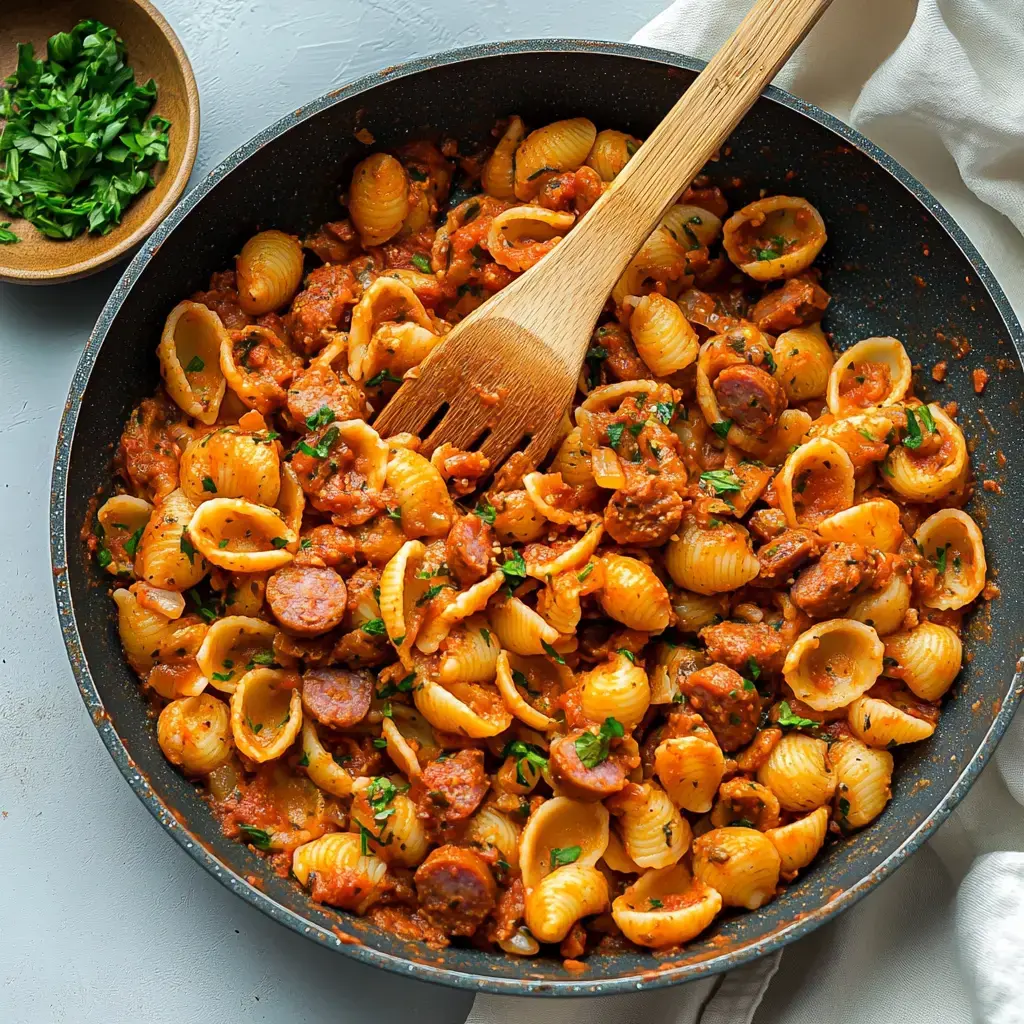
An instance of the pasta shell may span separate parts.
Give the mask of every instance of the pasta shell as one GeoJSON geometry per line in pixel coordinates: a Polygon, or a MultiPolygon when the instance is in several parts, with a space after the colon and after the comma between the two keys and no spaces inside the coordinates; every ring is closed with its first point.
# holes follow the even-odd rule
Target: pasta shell
{"type": "Polygon", "coordinates": [[[838,356],[830,373],[827,391],[828,410],[835,416],[840,417],[863,408],[889,405],[903,401],[912,383],[912,364],[901,341],[891,337],[872,337],[858,342],[838,356]]]}
{"type": "Polygon", "coordinates": [[[832,440],[816,437],[799,446],[787,459],[774,482],[780,508],[786,516],[788,524],[793,527],[811,527],[852,505],[855,485],[853,464],[847,452],[832,440]]]}
{"type": "Polygon", "coordinates": [[[135,554],[143,532],[155,507],[148,501],[125,494],[111,496],[98,510],[96,518],[102,530],[103,547],[112,555],[105,569],[114,576],[132,575],[135,554]]]}
{"type": "Polygon", "coordinates": [[[692,831],[688,821],[684,819],[666,792],[652,781],[642,785],[630,787],[615,800],[616,825],[626,852],[633,861],[642,868],[662,868],[677,863],[690,847],[692,831]]]}
{"type": "Polygon", "coordinates": [[[879,636],[885,636],[899,629],[910,606],[911,600],[911,587],[905,575],[894,574],[887,585],[881,590],[868,592],[853,601],[847,609],[845,616],[871,626],[879,636]]]}
{"type": "Polygon", "coordinates": [[[144,675],[155,665],[161,644],[175,633],[176,626],[175,621],[166,616],[143,607],[130,590],[119,588],[113,592],[113,598],[118,608],[118,627],[121,643],[130,666],[139,674],[144,675]]]}
{"type": "Polygon", "coordinates": [[[516,273],[523,272],[536,264],[543,255],[556,245],[574,224],[575,217],[573,213],[549,210],[539,206],[530,205],[513,207],[494,217],[489,228],[485,244],[495,262],[516,273]]]}
{"type": "Polygon", "coordinates": [[[794,812],[811,811],[829,802],[836,788],[836,778],[829,763],[827,744],[822,740],[798,733],[788,733],[778,742],[757,774],[757,779],[774,793],[783,809],[794,812]]]}
{"type": "Polygon", "coordinates": [[[236,259],[236,275],[240,305],[245,312],[253,316],[259,316],[282,308],[294,297],[301,284],[304,266],[302,247],[296,237],[277,230],[268,230],[256,234],[246,242],[236,259]]]}
{"type": "Polygon", "coordinates": [[[639,140],[620,131],[606,129],[597,133],[585,164],[594,169],[604,182],[612,182],[639,147],[639,140]]]}
{"type": "Polygon", "coordinates": [[[153,512],[139,542],[136,561],[137,575],[150,584],[161,588],[183,591],[195,586],[206,574],[208,567],[201,550],[186,531],[196,509],[179,488],[169,493],[153,512]]]}
{"type": "Polygon", "coordinates": [[[692,249],[712,245],[721,234],[722,222],[719,217],[702,207],[687,203],[678,203],[669,208],[660,222],[680,244],[684,242],[692,249]]]}
{"type": "Polygon", "coordinates": [[[833,354],[819,324],[814,323],[786,331],[778,336],[773,351],[775,366],[773,375],[783,388],[790,402],[802,402],[825,396],[834,362],[833,354]]]}
{"type": "Polygon", "coordinates": [[[516,666],[520,660],[506,651],[500,651],[495,662],[497,688],[509,712],[529,727],[541,731],[553,730],[557,724],[554,720],[531,706],[517,689],[513,674],[517,669],[513,667],[512,658],[516,658],[516,666]]]}
{"type": "Polygon", "coordinates": [[[498,668],[500,649],[497,641],[489,629],[489,622],[484,615],[474,615],[466,620],[461,628],[448,635],[438,675],[439,680],[443,683],[459,681],[472,682],[489,682],[494,679],[498,668]]]}
{"type": "Polygon", "coordinates": [[[705,626],[713,624],[726,617],[728,612],[728,599],[717,595],[696,594],[686,590],[673,591],[671,599],[673,610],[676,616],[676,625],[679,630],[688,633],[697,633],[705,626]]]}
{"type": "Polygon", "coordinates": [[[610,617],[632,629],[653,633],[660,633],[668,626],[671,616],[671,607],[667,589],[649,566],[640,560],[625,555],[606,555],[602,560],[604,568],[604,584],[598,595],[601,606],[610,617]]]}
{"type": "Polygon", "coordinates": [[[417,805],[403,792],[394,792],[386,802],[383,819],[376,816],[382,812],[375,809],[389,791],[381,785],[391,780],[362,777],[354,781],[352,791],[351,820],[372,836],[371,847],[386,862],[413,868],[426,857],[430,845],[422,822],[419,817],[417,805]],[[384,795],[373,799],[376,792],[384,795]],[[372,807],[369,799],[375,800],[372,807]]]}
{"type": "Polygon", "coordinates": [[[987,560],[981,531],[971,517],[961,510],[950,508],[940,510],[927,518],[913,535],[920,551],[937,566],[941,568],[938,592],[927,592],[922,597],[922,604],[939,609],[957,609],[965,606],[979,596],[984,588],[987,574],[987,560]]]}
{"type": "Polygon", "coordinates": [[[192,440],[182,453],[179,463],[180,489],[195,506],[210,498],[242,498],[261,505],[273,505],[277,500],[281,485],[280,461],[276,444],[261,441],[256,435],[230,430],[220,430],[192,440]]]}
{"type": "Polygon", "coordinates": [[[410,537],[437,537],[446,535],[456,514],[444,480],[439,471],[424,457],[407,449],[391,448],[386,473],[386,482],[395,494],[400,512],[403,532],[410,537]]]}
{"type": "Polygon", "coordinates": [[[173,308],[165,322],[157,352],[161,373],[168,394],[185,413],[208,425],[215,424],[226,388],[226,381],[220,366],[220,354],[223,343],[230,343],[229,337],[218,315],[201,303],[183,301],[173,308]]]}
{"type": "Polygon", "coordinates": [[[773,196],[746,205],[732,215],[725,223],[723,231],[723,244],[729,259],[745,273],[756,280],[765,281],[792,277],[809,267],[823,247],[827,238],[824,223],[817,209],[804,199],[796,197],[773,196]],[[781,240],[782,245],[774,249],[775,239],[781,240]]]}
{"type": "Polygon", "coordinates": [[[229,694],[234,692],[237,682],[246,671],[273,661],[273,641],[279,630],[274,625],[261,619],[237,615],[233,615],[218,619],[211,624],[197,655],[197,663],[213,688],[229,694]]]}
{"type": "Polygon", "coordinates": [[[869,697],[861,697],[850,704],[848,712],[848,722],[854,735],[868,745],[887,749],[893,746],[919,741],[929,737],[935,732],[935,724],[925,719],[916,717],[883,700],[869,697]]]}
{"type": "Polygon", "coordinates": [[[361,853],[361,837],[354,833],[331,833],[297,847],[292,856],[292,873],[302,886],[312,885],[318,879],[344,894],[344,898],[333,904],[358,913],[364,913],[380,895],[387,875],[387,864],[375,855],[361,853]]]}
{"type": "Polygon", "coordinates": [[[591,558],[600,542],[604,532],[603,525],[598,522],[590,525],[584,535],[567,549],[549,560],[542,562],[536,562],[531,558],[526,561],[528,575],[536,579],[544,580],[570,570],[582,570],[591,558]]]}
{"type": "Polygon", "coordinates": [[[665,376],[685,368],[695,361],[699,347],[698,335],[676,303],[657,292],[641,297],[635,304],[629,322],[631,336],[641,358],[656,376],[665,376]]]}
{"type": "Polygon", "coordinates": [[[337,797],[347,797],[352,791],[353,779],[346,770],[337,763],[321,743],[314,722],[309,718],[304,718],[302,725],[302,747],[306,770],[309,779],[323,791],[337,797]]]}
{"type": "Polygon", "coordinates": [[[404,169],[397,159],[386,153],[375,153],[360,162],[354,169],[348,196],[348,211],[364,247],[381,245],[399,232],[410,210],[408,178],[404,169]]]}
{"type": "Polygon", "coordinates": [[[701,881],[692,878],[683,865],[674,865],[666,868],[648,871],[612,902],[612,917],[627,939],[639,945],[651,948],[662,948],[681,945],[694,939],[709,925],[722,909],[721,895],[701,881]]]}
{"type": "Polygon", "coordinates": [[[565,938],[574,923],[584,917],[599,913],[607,909],[609,905],[608,885],[604,875],[595,868],[575,863],[559,867],[541,880],[537,887],[527,894],[525,905],[525,922],[531,933],[542,943],[556,943],[565,938]]]}
{"type": "Polygon", "coordinates": [[[845,706],[868,690],[881,673],[885,648],[872,626],[849,619],[833,619],[815,625],[800,635],[786,656],[783,668],[784,677],[796,697],[817,711],[826,711],[845,706]]]}
{"type": "MultiPolygon", "coordinates": [[[[499,570],[465,590],[459,593],[439,613],[428,619],[422,629],[417,632],[416,648],[424,653],[434,653],[449,636],[456,625],[485,610],[491,597],[495,594],[504,582],[504,576],[499,570]]],[[[476,660],[472,666],[466,661],[459,662],[474,674],[485,673],[487,681],[493,678],[493,669],[496,656],[497,644],[492,642],[487,628],[490,624],[486,619],[474,627],[477,635],[473,639],[476,660]]],[[[455,674],[460,670],[453,664],[447,671],[455,674]]],[[[468,648],[462,648],[467,658],[474,657],[468,648]]],[[[444,678],[446,660],[442,664],[442,681],[449,681],[444,678]]]]}
{"type": "Polygon", "coordinates": [[[526,134],[524,124],[518,116],[512,116],[501,138],[481,169],[481,186],[486,193],[497,198],[511,200],[515,198],[515,153],[526,134]]]}
{"type": "Polygon", "coordinates": [[[674,803],[684,810],[701,814],[710,811],[725,771],[724,755],[716,743],[694,736],[670,738],[661,742],[655,750],[654,768],[656,775],[674,803]]]}
{"type": "Polygon", "coordinates": [[[485,851],[495,850],[513,872],[518,869],[520,828],[510,818],[492,805],[488,805],[481,808],[467,823],[466,838],[472,843],[485,851]]]}
{"type": "Polygon", "coordinates": [[[512,716],[507,710],[498,692],[493,686],[459,682],[444,686],[430,679],[424,679],[422,683],[413,693],[415,706],[429,722],[437,729],[473,738],[484,738],[497,735],[512,725],[512,716]]]}
{"type": "Polygon", "coordinates": [[[678,586],[698,594],[709,595],[735,590],[747,584],[758,575],[760,565],[750,546],[749,534],[743,527],[732,523],[725,522],[720,526],[705,530],[692,523],[686,526],[678,537],[669,541],[665,550],[665,564],[670,576],[678,586]]]}
{"type": "Polygon", "coordinates": [[[955,631],[949,627],[926,621],[909,631],[896,633],[886,637],[884,651],[886,659],[893,659],[898,667],[890,672],[899,676],[915,695],[926,701],[937,701],[946,693],[961,669],[963,653],[961,640],[955,631]]]}
{"type": "Polygon", "coordinates": [[[893,769],[893,756],[887,751],[872,749],[859,740],[850,738],[834,744],[830,752],[838,780],[836,817],[842,828],[851,829],[863,827],[879,815],[891,798],[891,780],[893,769]]]}
{"type": "Polygon", "coordinates": [[[290,563],[294,555],[287,548],[298,541],[297,535],[283,520],[277,510],[237,498],[216,498],[205,502],[194,512],[188,524],[188,535],[197,552],[211,563],[227,570],[247,573],[271,571],[290,563]]]}
{"type": "Polygon", "coordinates": [[[520,836],[519,845],[519,864],[524,885],[528,890],[536,887],[544,877],[552,871],[554,863],[553,851],[579,847],[580,852],[574,863],[580,866],[595,866],[604,854],[609,841],[609,813],[601,803],[585,803],[565,797],[554,797],[545,801],[532,812],[520,836]]]}
{"type": "Polygon", "coordinates": [[[241,753],[251,760],[262,763],[283,756],[299,734],[302,723],[302,707],[299,689],[292,685],[296,677],[288,672],[267,668],[253,668],[239,679],[231,696],[231,725],[235,743],[241,753]]]}
{"type": "Polygon", "coordinates": [[[292,532],[295,539],[286,545],[286,549],[294,554],[299,550],[299,539],[305,507],[305,496],[295,472],[287,462],[281,465],[280,481],[281,485],[275,505],[285,524],[292,532]]]}
{"type": "Polygon", "coordinates": [[[851,544],[861,544],[868,548],[885,552],[894,552],[898,550],[904,536],[900,516],[900,509],[895,503],[886,499],[873,499],[834,513],[816,524],[816,530],[822,538],[828,541],[840,541],[851,544]]]}
{"type": "Polygon", "coordinates": [[[590,453],[582,444],[580,427],[575,427],[562,441],[552,462],[550,472],[561,476],[564,483],[574,487],[581,487],[592,483],[594,479],[590,453]]]}
{"type": "Polygon", "coordinates": [[[961,489],[970,465],[965,438],[960,428],[939,405],[931,403],[928,407],[941,438],[941,446],[937,452],[921,455],[901,444],[891,448],[884,466],[888,486],[908,500],[922,502],[932,502],[961,489]]]}
{"type": "Polygon", "coordinates": [[[506,597],[493,605],[489,610],[489,618],[503,649],[519,655],[539,655],[545,653],[544,644],[553,645],[561,638],[558,632],[530,607],[515,597],[506,597]]]}
{"type": "Polygon", "coordinates": [[[780,857],[782,872],[790,874],[808,865],[822,848],[827,834],[829,811],[827,807],[819,807],[806,816],[786,825],[766,830],[764,834],[774,845],[780,857]]]}
{"type": "Polygon", "coordinates": [[[603,863],[610,869],[619,873],[639,875],[644,874],[644,870],[632,860],[626,852],[621,840],[614,831],[609,831],[608,845],[602,858],[603,863]]]}
{"type": "Polygon", "coordinates": [[[741,827],[726,827],[712,830],[698,837],[693,844],[693,876],[718,892],[724,905],[756,909],[774,898],[781,867],[781,859],[773,843],[763,834],[753,829],[741,827]]]}
{"type": "Polygon", "coordinates": [[[605,662],[579,676],[580,703],[585,716],[595,722],[602,722],[610,716],[619,720],[628,732],[637,726],[643,718],[650,704],[650,686],[645,670],[619,653],[615,653],[605,662]]]}
{"type": "Polygon", "coordinates": [[[232,755],[230,719],[227,704],[208,694],[201,694],[172,701],[161,710],[157,725],[157,740],[166,758],[189,775],[197,776],[206,775],[226,763],[232,755]]]}
{"type": "Polygon", "coordinates": [[[514,162],[515,176],[514,190],[516,197],[522,200],[532,200],[539,191],[545,174],[577,170],[585,162],[596,138],[596,128],[588,119],[580,117],[554,122],[530,133],[517,149],[514,162]]]}

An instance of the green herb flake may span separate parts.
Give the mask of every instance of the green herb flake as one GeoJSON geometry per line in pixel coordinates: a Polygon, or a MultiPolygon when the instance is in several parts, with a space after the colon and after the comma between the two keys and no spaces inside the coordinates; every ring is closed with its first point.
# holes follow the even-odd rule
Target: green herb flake
{"type": "Polygon", "coordinates": [[[389,518],[400,525],[402,521],[402,511],[400,505],[394,508],[386,507],[386,513],[389,518]]]}
{"type": "Polygon", "coordinates": [[[849,800],[847,798],[843,797],[838,800],[838,808],[842,817],[846,818],[849,816],[850,806],[849,800]]]}
{"type": "Polygon", "coordinates": [[[938,572],[940,576],[945,574],[947,565],[947,555],[950,546],[948,542],[942,549],[936,549],[934,561],[938,572]]]}
{"type": "Polygon", "coordinates": [[[472,513],[489,525],[493,525],[496,519],[497,512],[495,508],[486,498],[482,498],[478,503],[472,513]]]}
{"type": "Polygon", "coordinates": [[[382,636],[386,634],[386,628],[382,618],[377,617],[362,624],[361,628],[364,633],[373,636],[382,636]]]}
{"type": "Polygon", "coordinates": [[[275,549],[282,549],[286,547],[288,543],[287,539],[283,537],[275,537],[271,539],[271,546],[275,549]]]}
{"type": "Polygon", "coordinates": [[[402,378],[395,375],[388,369],[382,370],[366,381],[366,387],[380,387],[384,382],[402,383],[402,378]]]}
{"type": "Polygon", "coordinates": [[[654,407],[655,417],[667,426],[670,424],[676,412],[676,403],[672,402],[657,402],[654,407]]]}
{"type": "Polygon", "coordinates": [[[776,723],[783,728],[807,728],[816,726],[818,723],[812,720],[796,715],[792,710],[788,701],[782,701],[779,705],[779,715],[776,723]]]}
{"type": "Polygon", "coordinates": [[[608,758],[611,739],[624,737],[625,732],[624,727],[614,717],[608,717],[602,724],[598,733],[587,731],[577,738],[574,744],[578,756],[585,767],[594,769],[608,758]]]}
{"type": "Polygon", "coordinates": [[[186,531],[183,531],[180,540],[179,548],[181,553],[185,554],[189,561],[190,565],[194,563],[194,559],[196,551],[190,540],[186,531]]]}
{"type": "Polygon", "coordinates": [[[139,527],[124,544],[124,550],[130,557],[134,557],[144,531],[144,527],[139,527]]]}
{"type": "Polygon", "coordinates": [[[579,582],[583,582],[590,576],[594,569],[595,563],[593,562],[588,562],[584,569],[577,574],[577,579],[579,582]]]}
{"type": "Polygon", "coordinates": [[[433,273],[430,260],[427,256],[419,253],[414,253],[410,259],[414,266],[421,272],[425,274],[433,273]]]}
{"type": "Polygon", "coordinates": [[[308,537],[303,537],[300,542],[300,549],[304,550],[308,550],[312,548],[313,544],[312,540],[308,537]]]}
{"type": "Polygon", "coordinates": [[[617,653],[626,658],[632,663],[635,664],[636,662],[636,658],[635,654],[631,651],[625,648],[621,648],[617,650],[617,653]]]}
{"type": "Polygon", "coordinates": [[[308,456],[321,460],[328,457],[332,446],[338,437],[340,432],[337,426],[330,426],[315,446],[311,446],[305,441],[300,441],[295,449],[308,456]]]}
{"type": "Polygon", "coordinates": [[[215,482],[211,477],[207,476],[202,479],[202,486],[204,491],[211,493],[217,493],[217,487],[215,482]]]}
{"type": "Polygon", "coordinates": [[[105,569],[112,563],[112,554],[107,548],[99,548],[96,554],[96,559],[99,566],[105,569]]]}
{"type": "Polygon", "coordinates": [[[913,409],[908,407],[906,410],[907,426],[907,433],[902,442],[903,447],[913,450],[917,449],[921,446],[923,439],[923,435],[919,426],[913,409]]]}
{"type": "Polygon", "coordinates": [[[546,641],[542,640],[541,643],[543,649],[547,655],[559,665],[566,665],[565,661],[562,656],[558,653],[552,645],[546,641]]]}
{"type": "Polygon", "coordinates": [[[313,432],[333,422],[336,418],[335,414],[332,409],[325,405],[321,405],[317,411],[306,418],[306,425],[309,431],[313,432]]]}
{"type": "Polygon", "coordinates": [[[298,766],[304,767],[308,767],[310,763],[308,754],[304,751],[299,761],[297,762],[298,766]]]}
{"type": "Polygon", "coordinates": [[[550,866],[552,869],[574,863],[582,853],[582,848],[578,845],[562,848],[552,848],[550,855],[550,866]]]}
{"type": "Polygon", "coordinates": [[[727,436],[732,425],[732,419],[724,419],[711,424],[712,429],[718,437],[725,439],[727,436]]]}
{"type": "Polygon", "coordinates": [[[197,355],[194,355],[185,368],[185,373],[197,373],[203,371],[205,364],[202,358],[197,355]]]}
{"type": "Polygon", "coordinates": [[[611,447],[617,450],[621,440],[625,427],[625,423],[611,423],[606,429],[607,436],[611,447]]]}
{"type": "Polygon", "coordinates": [[[740,492],[743,486],[742,482],[732,470],[715,470],[702,473],[700,477],[701,483],[707,485],[717,495],[729,493],[740,492]]]}
{"type": "Polygon", "coordinates": [[[525,560],[520,552],[513,550],[512,556],[502,564],[501,569],[510,592],[523,583],[527,576],[525,560]]]}
{"type": "Polygon", "coordinates": [[[271,834],[265,830],[248,824],[239,824],[239,829],[249,842],[258,849],[265,851],[270,850],[271,838],[271,834]]]}
{"type": "Polygon", "coordinates": [[[662,900],[656,898],[650,897],[648,900],[648,905],[649,909],[654,910],[661,909],[664,905],[662,900]]]}
{"type": "Polygon", "coordinates": [[[528,764],[537,772],[543,771],[548,763],[548,759],[543,749],[535,745],[519,740],[512,740],[507,744],[502,752],[502,758],[514,757],[516,761],[516,782],[522,786],[528,786],[532,783],[525,775],[524,769],[528,764]]]}

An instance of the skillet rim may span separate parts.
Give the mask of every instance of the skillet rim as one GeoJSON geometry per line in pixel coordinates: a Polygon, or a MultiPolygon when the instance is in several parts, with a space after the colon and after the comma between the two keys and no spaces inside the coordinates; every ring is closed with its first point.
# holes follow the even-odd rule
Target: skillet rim
{"type": "MultiPolygon", "coordinates": [[[[80,638],[67,574],[66,527],[67,480],[71,450],[80,409],[98,354],[123,301],[161,244],[187,214],[239,164],[298,124],[343,101],[372,90],[375,86],[438,67],[506,54],[561,52],[604,52],[699,72],[707,62],[668,51],[629,43],[567,38],[515,40],[456,48],[393,65],[318,97],[272,124],[226,157],[182,198],[142,246],[113,289],[87,341],[70,386],[59,429],[51,482],[50,541],[55,596],[60,625],[72,670],[87,710],[117,768],[147,809],[184,850],[211,875],[260,911],[296,932],[363,963],[407,977],[469,991],[507,995],[580,997],[652,990],[711,976],[756,960],[803,937],[853,905],[898,868],[932,835],[972,786],[1011,721],[1024,691],[1024,671],[1019,666],[1001,699],[1001,707],[973,755],[937,807],[879,865],[840,895],[748,945],[686,966],[662,971],[641,970],[620,978],[569,981],[501,978],[434,966],[349,942],[281,905],[229,869],[184,828],[138,768],[106,712],[87,663],[80,638]]],[[[914,176],[870,140],[829,113],[771,85],[761,95],[817,123],[864,154],[911,193],[963,253],[989,295],[1019,356],[1024,356],[1024,333],[1006,296],[982,256],[950,214],[914,176]]]]}

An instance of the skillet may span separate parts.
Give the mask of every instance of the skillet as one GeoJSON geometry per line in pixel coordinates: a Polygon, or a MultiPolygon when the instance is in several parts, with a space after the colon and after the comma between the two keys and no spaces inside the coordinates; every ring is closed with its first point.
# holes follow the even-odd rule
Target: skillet
{"type": "Polygon", "coordinates": [[[868,140],[817,108],[770,87],[741,124],[710,173],[735,208],[758,197],[759,189],[804,196],[822,212],[830,239],[818,262],[833,299],[824,322],[841,348],[874,334],[902,339],[915,363],[917,392],[923,399],[957,402],[980,485],[970,510],[984,530],[991,576],[1002,583],[1002,596],[975,614],[965,634],[965,665],[932,739],[897,753],[893,800],[879,819],[850,839],[831,847],[775,901],[753,913],[724,917],[683,952],[662,958],[640,951],[589,958],[585,972],[570,972],[556,959],[523,960],[455,946],[440,951],[381,932],[369,922],[312,903],[294,882],[279,878],[247,847],[224,838],[198,792],[164,759],[136,679],[124,663],[108,593],[109,577],[88,560],[78,536],[108,479],[113,451],[131,408],[159,384],[155,348],[166,312],[231,262],[244,241],[257,230],[273,227],[300,234],[338,215],[337,193],[367,149],[354,135],[365,128],[379,149],[430,135],[483,143],[496,117],[518,112],[532,126],[576,114],[644,137],[703,66],[690,58],[633,45],[546,39],[477,46],[414,61],[371,75],[297,110],[238,150],[188,194],[141,249],[110,296],[75,372],[58,438],[51,494],[51,551],[59,618],[74,673],[88,711],[120,771],[157,820],[186,851],[224,884],[274,919],[353,958],[412,977],[472,990],[525,995],[595,995],[662,987],[720,972],[762,956],[814,930],[883,881],[927,839],[969,789],[1010,721],[1024,687],[1017,663],[1024,648],[1024,610],[1014,581],[1024,573],[1024,535],[1015,510],[1024,507],[1024,475],[1003,470],[1024,447],[1020,410],[1024,337],[1002,291],[973,245],[923,186],[868,140]],[[992,377],[982,397],[973,392],[970,371],[981,366],[992,377]],[[944,382],[935,382],[929,371],[941,359],[950,367],[944,382]],[[983,491],[980,480],[993,479],[1003,493],[983,491]]]}

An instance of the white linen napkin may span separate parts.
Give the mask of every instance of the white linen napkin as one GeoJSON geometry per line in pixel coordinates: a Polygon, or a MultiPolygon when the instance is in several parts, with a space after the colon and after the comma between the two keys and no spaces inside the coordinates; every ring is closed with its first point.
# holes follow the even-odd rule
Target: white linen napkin
{"type": "MultiPolygon", "coordinates": [[[[976,786],[928,845],[897,874],[849,912],[787,950],[715,979],[651,993],[564,1001],[478,996],[466,1024],[636,1024],[819,1024],[822,1019],[869,1024],[962,1024],[1024,1024],[1024,716],[1018,716],[976,786]]],[[[916,174],[957,219],[988,261],[1019,316],[1024,321],[1024,120],[1024,0],[837,0],[775,79],[774,83],[850,122],[916,174]]],[[[750,8],[750,0],[678,0],[635,35],[632,41],[709,59],[750,8]]]]}

